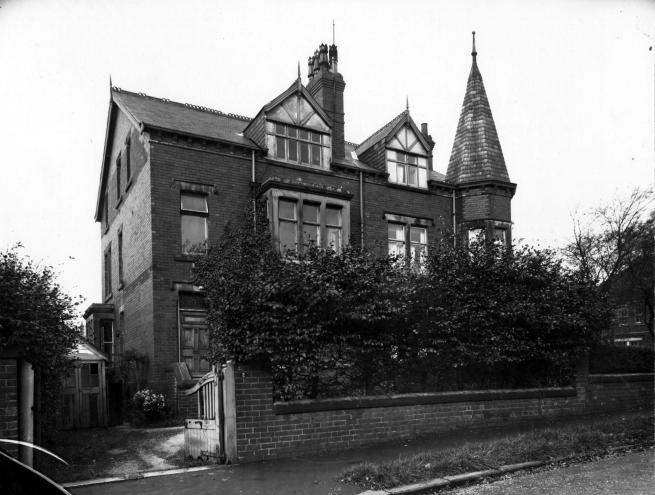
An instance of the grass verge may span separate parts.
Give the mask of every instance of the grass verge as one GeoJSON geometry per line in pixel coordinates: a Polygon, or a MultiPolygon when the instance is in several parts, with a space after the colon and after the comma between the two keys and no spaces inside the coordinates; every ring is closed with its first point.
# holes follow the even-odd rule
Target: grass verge
{"type": "Polygon", "coordinates": [[[390,488],[446,476],[494,468],[507,464],[529,461],[539,461],[571,456],[604,454],[613,448],[624,445],[653,445],[654,428],[652,415],[645,414],[636,417],[604,419],[589,423],[538,429],[499,439],[477,442],[468,442],[458,447],[431,451],[382,463],[365,462],[350,468],[342,474],[342,481],[369,489],[390,488]]]}

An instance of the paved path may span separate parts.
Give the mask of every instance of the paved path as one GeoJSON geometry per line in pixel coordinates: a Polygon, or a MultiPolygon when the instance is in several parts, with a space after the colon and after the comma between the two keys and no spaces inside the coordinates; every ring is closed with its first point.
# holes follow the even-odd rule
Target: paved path
{"type": "Polygon", "coordinates": [[[447,495],[642,495],[655,495],[655,451],[651,449],[644,452],[634,453],[603,459],[599,461],[591,462],[518,476],[486,484],[448,491],[447,495]]]}

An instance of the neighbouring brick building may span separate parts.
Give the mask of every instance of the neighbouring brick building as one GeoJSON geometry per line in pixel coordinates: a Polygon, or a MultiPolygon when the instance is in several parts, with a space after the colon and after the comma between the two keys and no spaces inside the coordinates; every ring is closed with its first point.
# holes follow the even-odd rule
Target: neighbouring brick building
{"type": "Polygon", "coordinates": [[[267,203],[272,234],[281,247],[302,249],[307,242],[338,249],[349,241],[384,253],[388,250],[418,259],[432,244],[454,231],[462,240],[481,232],[504,242],[511,242],[511,200],[517,186],[510,181],[477,62],[474,43],[473,60],[448,169],[444,175],[433,168],[434,144],[426,124],[417,125],[406,108],[359,145],[345,139],[344,78],[338,71],[337,46],[322,45],[309,59],[306,85],[300,77],[251,118],[111,88],[104,151],[95,218],[101,226],[103,300],[87,309],[87,337],[114,360],[130,349],[149,354],[149,386],[169,392],[182,362],[193,376],[202,374],[211,367],[204,355],[208,342],[202,293],[190,280],[193,260],[218,241],[227,222],[242,217],[255,186],[267,203]]]}

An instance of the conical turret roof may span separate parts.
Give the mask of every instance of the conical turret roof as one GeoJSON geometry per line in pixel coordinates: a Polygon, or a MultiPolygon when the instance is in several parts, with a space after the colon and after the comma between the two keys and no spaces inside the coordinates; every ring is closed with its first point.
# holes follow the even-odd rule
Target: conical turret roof
{"type": "Polygon", "coordinates": [[[456,184],[486,180],[494,180],[509,182],[509,178],[495,125],[481,75],[477,65],[475,43],[475,36],[473,39],[472,64],[456,134],[446,175],[446,180],[456,184]]]}

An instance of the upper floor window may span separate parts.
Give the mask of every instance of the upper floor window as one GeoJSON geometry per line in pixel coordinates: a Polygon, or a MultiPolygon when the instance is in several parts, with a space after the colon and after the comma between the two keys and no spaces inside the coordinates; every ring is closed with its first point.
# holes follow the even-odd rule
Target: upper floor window
{"type": "Polygon", "coordinates": [[[101,338],[100,344],[103,351],[109,358],[111,360],[114,353],[114,337],[113,320],[101,320],[100,323],[100,340],[101,338]]]}
{"type": "Polygon", "coordinates": [[[414,155],[399,151],[391,150],[387,150],[387,171],[389,175],[389,181],[393,183],[423,188],[427,188],[427,158],[414,155]]]}
{"type": "Polygon", "coordinates": [[[120,152],[115,162],[116,168],[116,195],[117,201],[120,200],[122,194],[121,183],[121,165],[122,161],[121,157],[122,155],[120,152]]]}
{"type": "Polygon", "coordinates": [[[301,251],[308,247],[313,246],[334,250],[340,252],[349,236],[349,202],[341,199],[322,197],[318,195],[274,189],[269,194],[269,212],[272,222],[274,236],[281,251],[301,251]]]}
{"type": "Polygon", "coordinates": [[[130,151],[131,143],[131,138],[130,134],[128,134],[125,141],[125,148],[123,153],[125,165],[125,175],[126,175],[125,179],[128,186],[131,179],[132,172],[131,169],[130,151]]]}
{"type": "Polygon", "coordinates": [[[107,298],[111,295],[112,291],[112,284],[111,279],[112,275],[111,264],[111,243],[106,249],[104,253],[104,297],[107,298]]]}
{"type": "Polygon", "coordinates": [[[275,157],[290,162],[316,167],[327,168],[329,164],[325,163],[324,152],[324,148],[329,147],[329,137],[321,133],[285,124],[275,123],[275,157]]]}
{"type": "Polygon", "coordinates": [[[470,228],[468,231],[468,241],[469,245],[482,241],[483,243],[485,239],[485,232],[483,228],[470,228]]]}
{"type": "Polygon", "coordinates": [[[507,230],[503,228],[494,228],[494,242],[500,245],[501,246],[506,246],[507,244],[507,230]]]}
{"type": "Polygon", "coordinates": [[[123,260],[123,233],[122,228],[118,231],[117,245],[118,243],[118,266],[119,282],[119,286],[122,286],[124,281],[123,260]]]}
{"type": "Polygon", "coordinates": [[[180,219],[181,217],[181,242],[183,254],[198,254],[206,252],[208,244],[208,208],[206,195],[187,192],[181,192],[180,219]]]}

